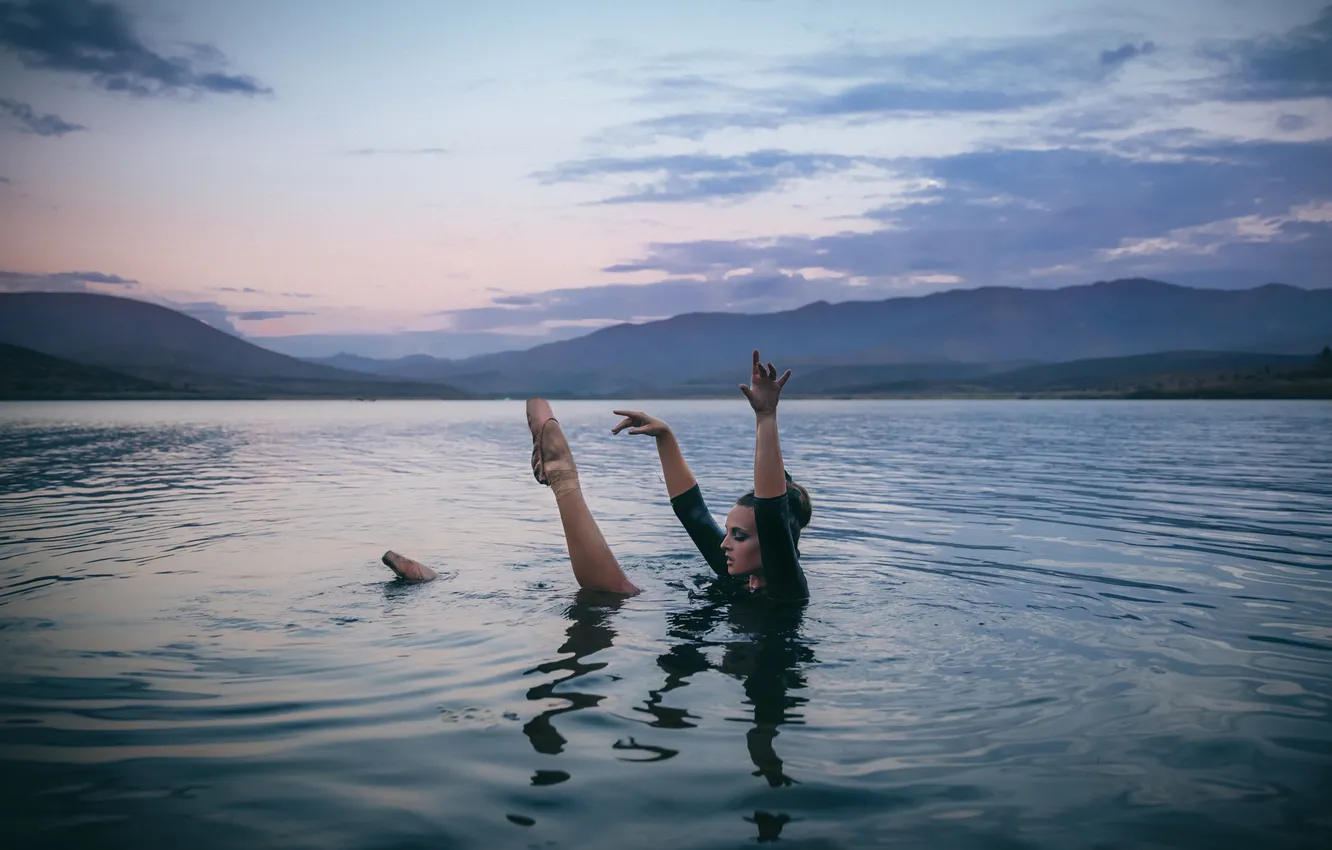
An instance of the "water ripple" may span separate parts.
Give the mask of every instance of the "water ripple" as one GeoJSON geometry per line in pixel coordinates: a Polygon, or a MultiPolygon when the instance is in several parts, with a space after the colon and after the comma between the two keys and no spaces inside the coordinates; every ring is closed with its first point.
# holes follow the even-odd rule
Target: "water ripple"
{"type": "MultiPolygon", "coordinates": [[[[520,403],[184,403],[6,404],[0,414],[0,813],[22,841],[151,846],[720,846],[780,838],[820,846],[1312,846],[1332,825],[1332,452],[1332,406],[1316,403],[787,403],[781,423],[790,472],[812,489],[816,519],[802,540],[815,601],[791,621],[709,596],[703,566],[673,521],[651,441],[609,436],[611,403],[558,405],[582,470],[585,493],[617,555],[647,592],[627,602],[575,595],[550,494],[532,482],[520,403]],[[420,587],[393,582],[376,558],[392,547],[440,567],[442,580],[420,587]]],[[[734,403],[670,402],[648,407],[673,423],[715,513],[749,485],[753,432],[734,403]]]]}

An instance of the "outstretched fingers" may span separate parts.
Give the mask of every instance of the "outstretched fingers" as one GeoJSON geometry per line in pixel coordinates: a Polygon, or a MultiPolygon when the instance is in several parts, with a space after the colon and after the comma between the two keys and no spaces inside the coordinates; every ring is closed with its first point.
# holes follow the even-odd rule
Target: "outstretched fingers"
{"type": "Polygon", "coordinates": [[[612,434],[618,434],[626,428],[631,428],[630,434],[642,433],[632,426],[640,427],[646,421],[646,414],[640,411],[622,410],[612,410],[613,414],[626,417],[610,430],[612,434]]]}
{"type": "Polygon", "coordinates": [[[753,349],[752,357],[751,386],[755,381],[762,380],[777,380],[777,375],[776,368],[772,362],[762,363],[761,356],[759,350],[753,349]]]}

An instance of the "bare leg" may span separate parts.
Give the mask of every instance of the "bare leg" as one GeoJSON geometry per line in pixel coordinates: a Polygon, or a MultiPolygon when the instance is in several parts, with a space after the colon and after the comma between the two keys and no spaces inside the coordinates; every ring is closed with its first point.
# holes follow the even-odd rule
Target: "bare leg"
{"type": "Polygon", "coordinates": [[[576,580],[582,588],[628,594],[638,593],[638,589],[625,576],[604,538],[583,497],[572,452],[558,422],[554,420],[549,403],[543,399],[530,399],[527,404],[528,423],[533,435],[535,447],[533,462],[539,481],[543,476],[555,494],[571,563],[576,580]]]}
{"type": "Polygon", "coordinates": [[[421,582],[428,582],[438,577],[438,573],[432,569],[404,556],[398,554],[392,551],[388,551],[381,558],[382,562],[401,578],[408,581],[421,582]]]}

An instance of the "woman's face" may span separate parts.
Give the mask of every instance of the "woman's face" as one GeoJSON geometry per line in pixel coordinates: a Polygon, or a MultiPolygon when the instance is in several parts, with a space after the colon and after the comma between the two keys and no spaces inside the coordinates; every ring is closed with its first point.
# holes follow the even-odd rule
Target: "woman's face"
{"type": "Polygon", "coordinates": [[[720,546],[726,554],[727,569],[730,575],[746,575],[756,573],[762,568],[761,556],[754,510],[748,507],[736,506],[731,509],[726,519],[726,534],[720,546]]]}

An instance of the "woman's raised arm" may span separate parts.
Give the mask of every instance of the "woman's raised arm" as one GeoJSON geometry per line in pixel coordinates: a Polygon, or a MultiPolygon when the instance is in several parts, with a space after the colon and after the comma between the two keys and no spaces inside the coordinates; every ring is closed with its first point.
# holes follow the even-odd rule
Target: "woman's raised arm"
{"type": "Polygon", "coordinates": [[[749,386],[741,385],[741,390],[749,401],[756,416],[756,437],[754,467],[754,495],[758,498],[773,498],[786,495],[787,489],[785,473],[777,426],[777,407],[781,391],[791,373],[789,369],[778,379],[774,365],[770,363],[765,366],[760,362],[760,354],[756,349],[753,353],[751,381],[749,386]]]}
{"type": "Polygon", "coordinates": [[[671,428],[663,421],[640,411],[614,410],[613,414],[626,417],[611,430],[614,435],[628,428],[628,434],[654,436],[669,497],[673,499],[696,486],[696,480],[687,464],[671,428]]]}
{"type": "Polygon", "coordinates": [[[766,591],[772,599],[801,603],[809,597],[807,582],[800,564],[796,542],[803,523],[793,518],[791,494],[799,491],[788,489],[778,432],[776,411],[781,391],[791,374],[789,369],[779,378],[772,364],[761,365],[759,352],[754,350],[751,383],[741,388],[756,414],[756,433],[754,471],[755,485],[753,507],[762,560],[762,577],[766,591]]]}
{"type": "Polygon", "coordinates": [[[671,429],[665,422],[640,411],[616,410],[616,414],[626,417],[611,430],[617,434],[626,429],[630,434],[651,436],[655,438],[668,492],[674,512],[704,559],[718,576],[724,577],[728,574],[725,553],[720,547],[726,535],[709,513],[694,476],[687,464],[671,429]]]}

